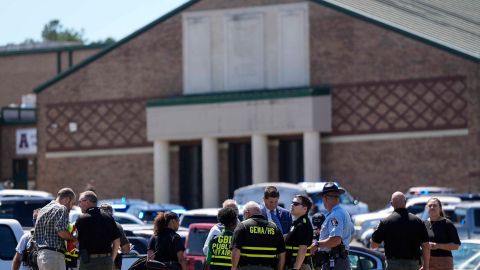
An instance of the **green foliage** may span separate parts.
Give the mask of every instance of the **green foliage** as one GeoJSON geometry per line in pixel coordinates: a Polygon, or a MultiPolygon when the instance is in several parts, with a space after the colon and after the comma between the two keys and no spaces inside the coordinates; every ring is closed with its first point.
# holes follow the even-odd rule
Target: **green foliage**
{"type": "Polygon", "coordinates": [[[104,40],[101,40],[90,42],[89,45],[111,45],[115,43],[116,42],[113,38],[109,37],[104,40]]]}
{"type": "Polygon", "coordinates": [[[85,41],[83,38],[83,29],[79,32],[73,29],[65,29],[58,19],[54,19],[45,25],[42,32],[42,37],[44,41],[60,41],[79,42],[84,43],[85,41]]]}

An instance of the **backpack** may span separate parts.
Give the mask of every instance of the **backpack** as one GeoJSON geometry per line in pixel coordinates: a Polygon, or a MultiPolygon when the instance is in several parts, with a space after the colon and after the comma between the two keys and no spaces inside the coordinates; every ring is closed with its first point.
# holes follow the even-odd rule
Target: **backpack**
{"type": "Polygon", "coordinates": [[[33,270],[37,270],[39,269],[37,263],[38,251],[38,247],[36,243],[33,239],[31,236],[27,243],[26,247],[22,254],[22,257],[23,265],[28,267],[33,270]]]}

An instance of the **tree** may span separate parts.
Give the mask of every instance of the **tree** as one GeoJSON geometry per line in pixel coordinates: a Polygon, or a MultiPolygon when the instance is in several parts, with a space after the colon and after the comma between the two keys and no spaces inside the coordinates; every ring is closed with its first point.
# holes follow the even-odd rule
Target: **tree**
{"type": "Polygon", "coordinates": [[[64,41],[79,42],[84,43],[85,41],[83,38],[83,29],[79,32],[73,29],[65,29],[58,19],[54,19],[45,25],[42,32],[42,37],[44,41],[64,41]]]}

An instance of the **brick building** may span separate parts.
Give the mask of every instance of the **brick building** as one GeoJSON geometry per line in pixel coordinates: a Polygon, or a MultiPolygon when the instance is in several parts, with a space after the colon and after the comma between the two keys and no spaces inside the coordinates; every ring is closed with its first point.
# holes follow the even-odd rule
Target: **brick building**
{"type": "Polygon", "coordinates": [[[37,44],[9,45],[0,47],[0,94],[1,120],[0,132],[1,136],[0,146],[1,150],[0,179],[12,179],[16,188],[35,188],[36,178],[36,148],[32,144],[36,144],[36,120],[35,97],[32,93],[32,89],[99,51],[103,46],[87,46],[62,42],[50,42],[37,44]],[[24,143],[29,144],[27,149],[19,147],[22,136],[27,139],[24,143]]]}
{"type": "Polygon", "coordinates": [[[61,186],[70,186],[80,192],[91,178],[101,197],[137,197],[161,202],[170,201],[189,207],[215,206],[240,186],[256,182],[336,179],[352,193],[375,208],[385,205],[391,193],[415,185],[437,185],[454,186],[463,191],[479,191],[479,89],[480,30],[477,12],[480,4],[468,0],[469,5],[440,4],[434,1],[412,1],[397,5],[389,2],[341,0],[334,1],[256,0],[231,1],[219,0],[191,1],[36,88],[38,107],[38,189],[54,191],[61,186]]]}

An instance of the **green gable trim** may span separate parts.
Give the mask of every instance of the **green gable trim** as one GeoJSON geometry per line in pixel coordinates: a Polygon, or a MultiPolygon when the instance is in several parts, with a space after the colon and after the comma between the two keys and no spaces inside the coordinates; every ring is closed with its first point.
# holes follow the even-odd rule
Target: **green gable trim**
{"type": "Polygon", "coordinates": [[[93,62],[107,54],[111,51],[117,48],[151,29],[157,25],[165,21],[178,14],[189,7],[202,0],[191,0],[168,13],[158,19],[143,27],[128,36],[109,46],[99,52],[84,60],[79,63],[71,68],[59,74],[55,77],[47,81],[33,89],[33,92],[37,94],[41,93],[45,89],[66,77],[72,74],[93,62]]]}
{"type": "Polygon", "coordinates": [[[0,52],[0,57],[5,56],[25,55],[26,54],[35,54],[48,53],[63,52],[81,50],[96,49],[100,49],[105,48],[105,45],[76,45],[72,46],[67,46],[51,48],[28,49],[22,50],[18,50],[6,51],[0,52]]]}
{"type": "Polygon", "coordinates": [[[271,90],[255,90],[232,92],[213,93],[205,94],[195,94],[147,101],[146,106],[149,107],[177,106],[182,105],[192,105],[205,104],[222,103],[233,102],[252,101],[274,99],[280,99],[328,95],[330,94],[330,87],[326,86],[320,86],[322,87],[306,88],[295,88],[271,90]]]}
{"type": "Polygon", "coordinates": [[[403,35],[426,44],[448,52],[461,57],[467,60],[475,62],[480,62],[480,56],[474,56],[455,49],[446,45],[441,44],[433,41],[429,39],[419,36],[411,32],[397,28],[391,25],[387,24],[366,16],[356,13],[355,12],[331,3],[326,2],[322,0],[310,0],[323,6],[328,7],[345,14],[356,18],[376,25],[391,31],[396,32],[403,35]]]}

